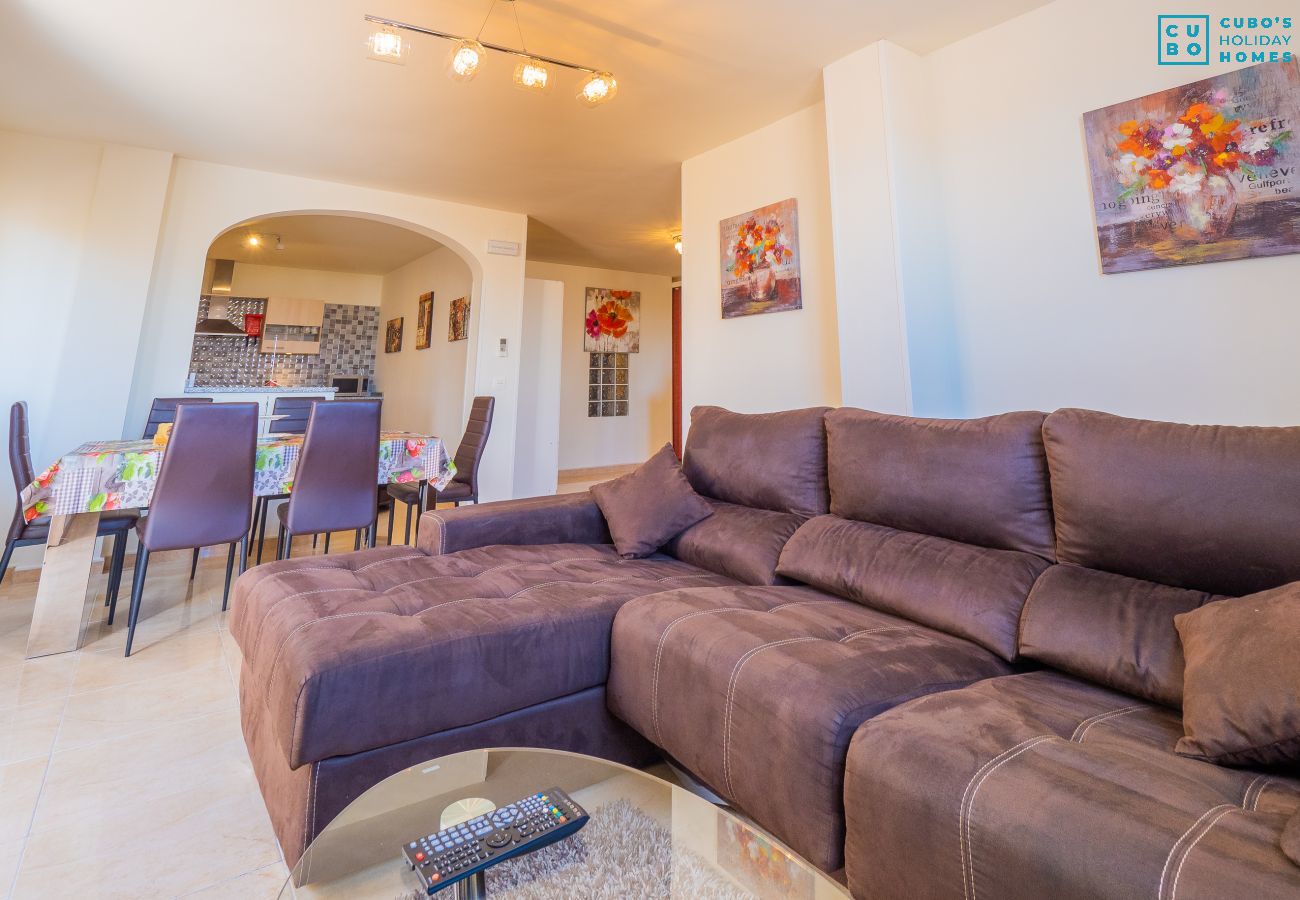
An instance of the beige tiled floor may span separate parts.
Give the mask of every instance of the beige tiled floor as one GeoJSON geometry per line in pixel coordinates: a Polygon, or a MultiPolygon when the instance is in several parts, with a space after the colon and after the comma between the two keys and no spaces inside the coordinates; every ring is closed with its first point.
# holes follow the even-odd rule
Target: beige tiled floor
{"type": "MultiPolygon", "coordinates": [[[[84,647],[73,653],[26,661],[22,658],[37,585],[28,578],[6,578],[0,590],[0,897],[203,898],[274,899],[288,876],[252,773],[240,730],[236,689],[240,658],[220,610],[225,553],[203,558],[193,585],[188,580],[188,551],[153,556],[131,659],[123,658],[130,579],[129,569],[114,626],[104,624],[106,610],[97,606],[84,647]]],[[[96,572],[91,588],[102,601],[107,576],[96,572]]],[[[295,556],[311,553],[309,537],[295,542],[295,556]]],[[[351,539],[339,535],[333,546],[351,549],[351,539]]]]}

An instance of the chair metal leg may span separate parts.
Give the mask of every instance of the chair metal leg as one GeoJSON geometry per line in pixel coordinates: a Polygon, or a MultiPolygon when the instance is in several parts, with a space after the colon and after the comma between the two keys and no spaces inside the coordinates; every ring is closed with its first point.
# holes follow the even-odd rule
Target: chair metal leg
{"type": "Polygon", "coordinates": [[[395,499],[389,506],[388,519],[387,536],[386,545],[391,546],[392,542],[397,501],[395,499]]]}
{"type": "Polygon", "coordinates": [[[111,609],[115,604],[120,590],[128,535],[123,533],[115,537],[110,567],[109,585],[106,597],[106,603],[111,609]]]}
{"type": "Polygon", "coordinates": [[[145,581],[149,556],[149,551],[142,544],[138,550],[135,568],[130,609],[128,619],[128,633],[125,650],[125,656],[130,657],[134,633],[138,620],[141,603],[143,587],[145,581]]]}
{"type": "Polygon", "coordinates": [[[253,512],[252,521],[250,527],[249,534],[257,534],[262,506],[262,497],[254,497],[253,504],[253,512]]]}
{"type": "Polygon", "coordinates": [[[410,545],[411,541],[412,513],[412,504],[405,504],[406,516],[404,536],[404,544],[410,545]]]}
{"type": "MultiPolygon", "coordinates": [[[[327,532],[325,536],[324,550],[324,554],[328,555],[329,551],[331,534],[327,532]]],[[[315,547],[315,541],[314,544],[315,547]]]]}
{"type": "Polygon", "coordinates": [[[190,576],[190,580],[193,581],[195,577],[197,566],[199,559],[200,548],[196,547],[193,551],[191,571],[190,576]]]}
{"type": "MultiPolygon", "coordinates": [[[[319,534],[313,534],[313,539],[312,544],[313,550],[317,549],[318,545],[319,534]]],[[[328,553],[328,546],[324,552],[328,553]]],[[[326,536],[328,542],[328,532],[326,536]]]]}
{"type": "MultiPolygon", "coordinates": [[[[269,500],[264,497],[259,499],[263,507],[259,525],[258,540],[256,559],[256,564],[260,565],[262,561],[263,552],[266,530],[266,522],[269,517],[269,500]]],[[[277,549],[277,560],[279,557],[277,549]]]]}
{"type": "Polygon", "coordinates": [[[8,567],[16,542],[10,541],[5,544],[2,557],[0,555],[0,583],[2,583],[8,567]]]}
{"type": "Polygon", "coordinates": [[[417,502],[415,510],[416,514],[415,530],[415,538],[418,543],[420,520],[426,508],[427,488],[427,482],[421,481],[418,487],[417,502]]]}
{"type": "Polygon", "coordinates": [[[361,547],[362,537],[362,529],[358,528],[355,533],[354,552],[359,551],[361,547]]]}
{"type": "Polygon", "coordinates": [[[239,571],[241,575],[247,570],[248,566],[249,540],[249,534],[245,533],[240,542],[240,564],[239,571]]]}
{"type": "Polygon", "coordinates": [[[291,558],[293,534],[288,531],[286,526],[284,533],[284,554],[282,558],[287,560],[291,558]]]}
{"type": "Polygon", "coordinates": [[[232,542],[229,547],[224,587],[222,610],[225,611],[228,606],[230,588],[235,561],[236,543],[232,542]]]}
{"type": "Polygon", "coordinates": [[[282,523],[279,527],[277,536],[276,561],[284,559],[284,555],[285,535],[286,531],[285,527],[282,523]]]}
{"type": "Polygon", "coordinates": [[[374,549],[376,545],[378,518],[378,510],[368,530],[367,537],[367,544],[369,549],[374,549]]]}

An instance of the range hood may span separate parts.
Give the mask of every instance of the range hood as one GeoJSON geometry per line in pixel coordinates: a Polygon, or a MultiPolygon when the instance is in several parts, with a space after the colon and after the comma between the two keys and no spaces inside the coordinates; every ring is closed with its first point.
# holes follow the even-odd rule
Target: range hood
{"type": "Polygon", "coordinates": [[[195,329],[195,335],[214,336],[229,336],[246,337],[245,332],[227,319],[229,304],[228,299],[219,295],[230,294],[233,276],[234,260],[213,260],[211,280],[206,291],[209,296],[209,304],[208,317],[198,322],[195,329]]]}

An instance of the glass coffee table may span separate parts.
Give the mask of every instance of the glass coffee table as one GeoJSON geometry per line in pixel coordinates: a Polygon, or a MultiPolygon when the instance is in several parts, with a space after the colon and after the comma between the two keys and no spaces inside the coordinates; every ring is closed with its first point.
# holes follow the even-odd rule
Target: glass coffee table
{"type": "Polygon", "coordinates": [[[473,818],[535,792],[558,786],[586,809],[591,819],[578,833],[535,852],[496,864],[482,876],[436,892],[436,900],[485,896],[523,900],[562,897],[625,898],[697,898],[778,900],[841,900],[849,895],[844,887],[798,858],[781,843],[727,810],[656,775],[592,757],[541,749],[491,749],[462,752],[406,769],[377,784],[354,801],[317,836],[291,874],[280,895],[281,900],[417,900],[423,896],[401,855],[406,841],[473,818]]]}

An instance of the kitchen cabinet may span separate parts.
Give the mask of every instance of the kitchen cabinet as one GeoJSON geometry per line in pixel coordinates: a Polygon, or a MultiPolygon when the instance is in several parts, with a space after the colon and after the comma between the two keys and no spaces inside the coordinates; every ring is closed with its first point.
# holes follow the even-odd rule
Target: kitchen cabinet
{"type": "Polygon", "coordinates": [[[319,355],[324,308],[324,301],[320,300],[274,297],[267,300],[266,314],[261,341],[261,352],[266,353],[279,353],[319,355]]]}

